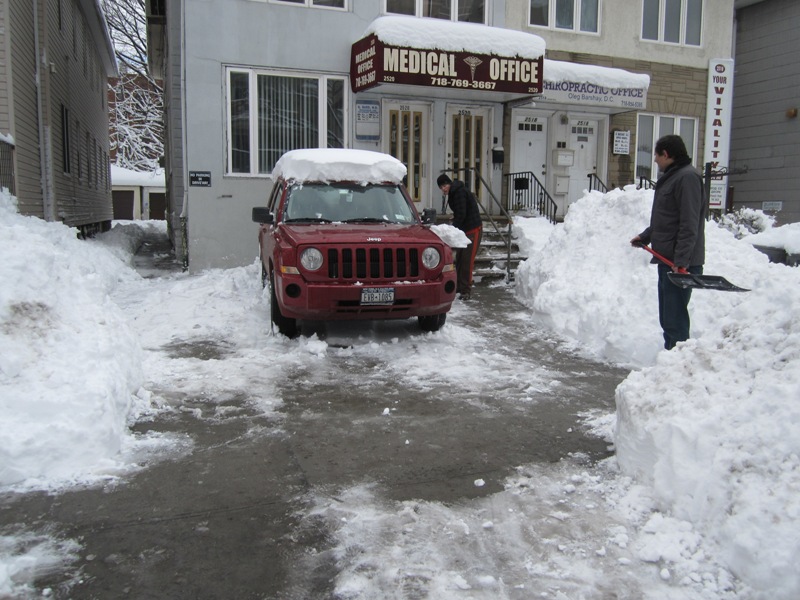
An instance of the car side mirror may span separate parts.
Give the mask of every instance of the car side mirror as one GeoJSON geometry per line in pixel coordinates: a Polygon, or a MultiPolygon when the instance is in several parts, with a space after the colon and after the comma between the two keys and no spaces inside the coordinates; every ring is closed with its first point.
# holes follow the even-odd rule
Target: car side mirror
{"type": "Polygon", "coordinates": [[[274,220],[273,215],[267,207],[253,207],[252,212],[252,220],[257,223],[264,224],[272,224],[274,220]]]}
{"type": "Polygon", "coordinates": [[[436,219],[437,213],[436,209],[432,208],[427,208],[422,211],[421,219],[423,224],[431,224],[435,223],[436,219]]]}

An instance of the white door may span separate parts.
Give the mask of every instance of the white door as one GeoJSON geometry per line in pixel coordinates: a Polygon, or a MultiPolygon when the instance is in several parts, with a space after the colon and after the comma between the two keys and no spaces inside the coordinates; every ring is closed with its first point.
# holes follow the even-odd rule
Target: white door
{"type": "Polygon", "coordinates": [[[418,210],[434,206],[429,196],[430,184],[430,175],[428,165],[430,154],[430,134],[429,130],[430,118],[430,104],[392,101],[384,101],[382,113],[383,117],[382,130],[388,133],[384,137],[384,151],[400,160],[407,168],[406,186],[411,197],[417,205],[418,210]]]}
{"type": "Polygon", "coordinates": [[[465,181],[469,189],[475,193],[480,201],[485,197],[486,191],[474,175],[473,167],[486,182],[490,184],[491,165],[488,154],[490,150],[490,119],[491,109],[486,107],[448,105],[446,112],[447,163],[446,168],[453,171],[447,175],[465,181]]]}
{"type": "Polygon", "coordinates": [[[512,173],[533,173],[542,185],[546,185],[545,178],[547,170],[547,116],[516,112],[514,118],[512,133],[512,153],[510,159],[510,168],[512,173]]]}
{"type": "Polygon", "coordinates": [[[588,175],[597,172],[597,141],[599,125],[598,120],[580,119],[572,119],[570,123],[569,148],[574,150],[574,164],[569,170],[569,190],[567,202],[568,205],[582,197],[583,191],[589,188],[589,182],[588,175]]]}

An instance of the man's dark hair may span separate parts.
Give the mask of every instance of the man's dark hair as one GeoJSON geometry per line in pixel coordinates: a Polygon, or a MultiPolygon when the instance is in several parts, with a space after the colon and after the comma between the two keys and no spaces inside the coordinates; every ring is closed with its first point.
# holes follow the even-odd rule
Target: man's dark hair
{"type": "Polygon", "coordinates": [[[677,160],[688,158],[688,153],[686,147],[682,138],[678,135],[671,134],[662,137],[656,142],[655,151],[658,154],[666,154],[671,158],[677,160]]]}
{"type": "Polygon", "coordinates": [[[445,174],[441,174],[437,179],[437,186],[440,187],[443,185],[448,184],[452,184],[452,180],[445,174]]]}

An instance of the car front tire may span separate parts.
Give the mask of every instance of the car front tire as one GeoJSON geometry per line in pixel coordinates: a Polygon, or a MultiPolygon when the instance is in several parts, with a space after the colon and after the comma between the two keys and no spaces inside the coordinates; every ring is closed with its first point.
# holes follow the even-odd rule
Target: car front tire
{"type": "Polygon", "coordinates": [[[282,315],[277,300],[273,278],[269,277],[271,310],[271,319],[275,326],[277,326],[279,332],[289,338],[295,338],[298,334],[298,328],[296,319],[286,317],[282,315]]]}
{"type": "Polygon", "coordinates": [[[418,317],[419,325],[422,331],[429,332],[436,332],[443,326],[446,320],[446,312],[438,315],[424,316],[418,317]]]}

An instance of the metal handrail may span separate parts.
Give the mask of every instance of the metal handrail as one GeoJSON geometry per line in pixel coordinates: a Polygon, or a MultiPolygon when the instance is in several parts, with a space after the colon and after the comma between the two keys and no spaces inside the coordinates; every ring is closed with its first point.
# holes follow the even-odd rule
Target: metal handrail
{"type": "Polygon", "coordinates": [[[637,189],[655,189],[655,182],[644,176],[639,176],[639,184],[637,185],[637,189]]]}
{"type": "Polygon", "coordinates": [[[594,173],[592,173],[587,176],[589,180],[589,191],[600,191],[604,193],[608,193],[608,186],[594,173]]]}
{"type": "Polygon", "coordinates": [[[548,218],[552,224],[556,223],[557,204],[532,171],[523,172],[509,173],[505,175],[509,200],[515,208],[536,210],[540,214],[548,218]],[[512,200],[512,192],[514,195],[512,200]]]}
{"type": "Polygon", "coordinates": [[[466,167],[458,169],[451,169],[443,171],[453,173],[455,175],[460,172],[472,172],[476,180],[478,180],[500,212],[507,220],[508,225],[507,238],[491,215],[476,194],[476,199],[481,210],[486,216],[497,234],[505,240],[507,257],[506,264],[506,281],[510,282],[512,278],[511,273],[511,257],[512,235],[512,220],[511,216],[494,194],[490,186],[483,178],[477,168],[473,167],[466,167]]]}

